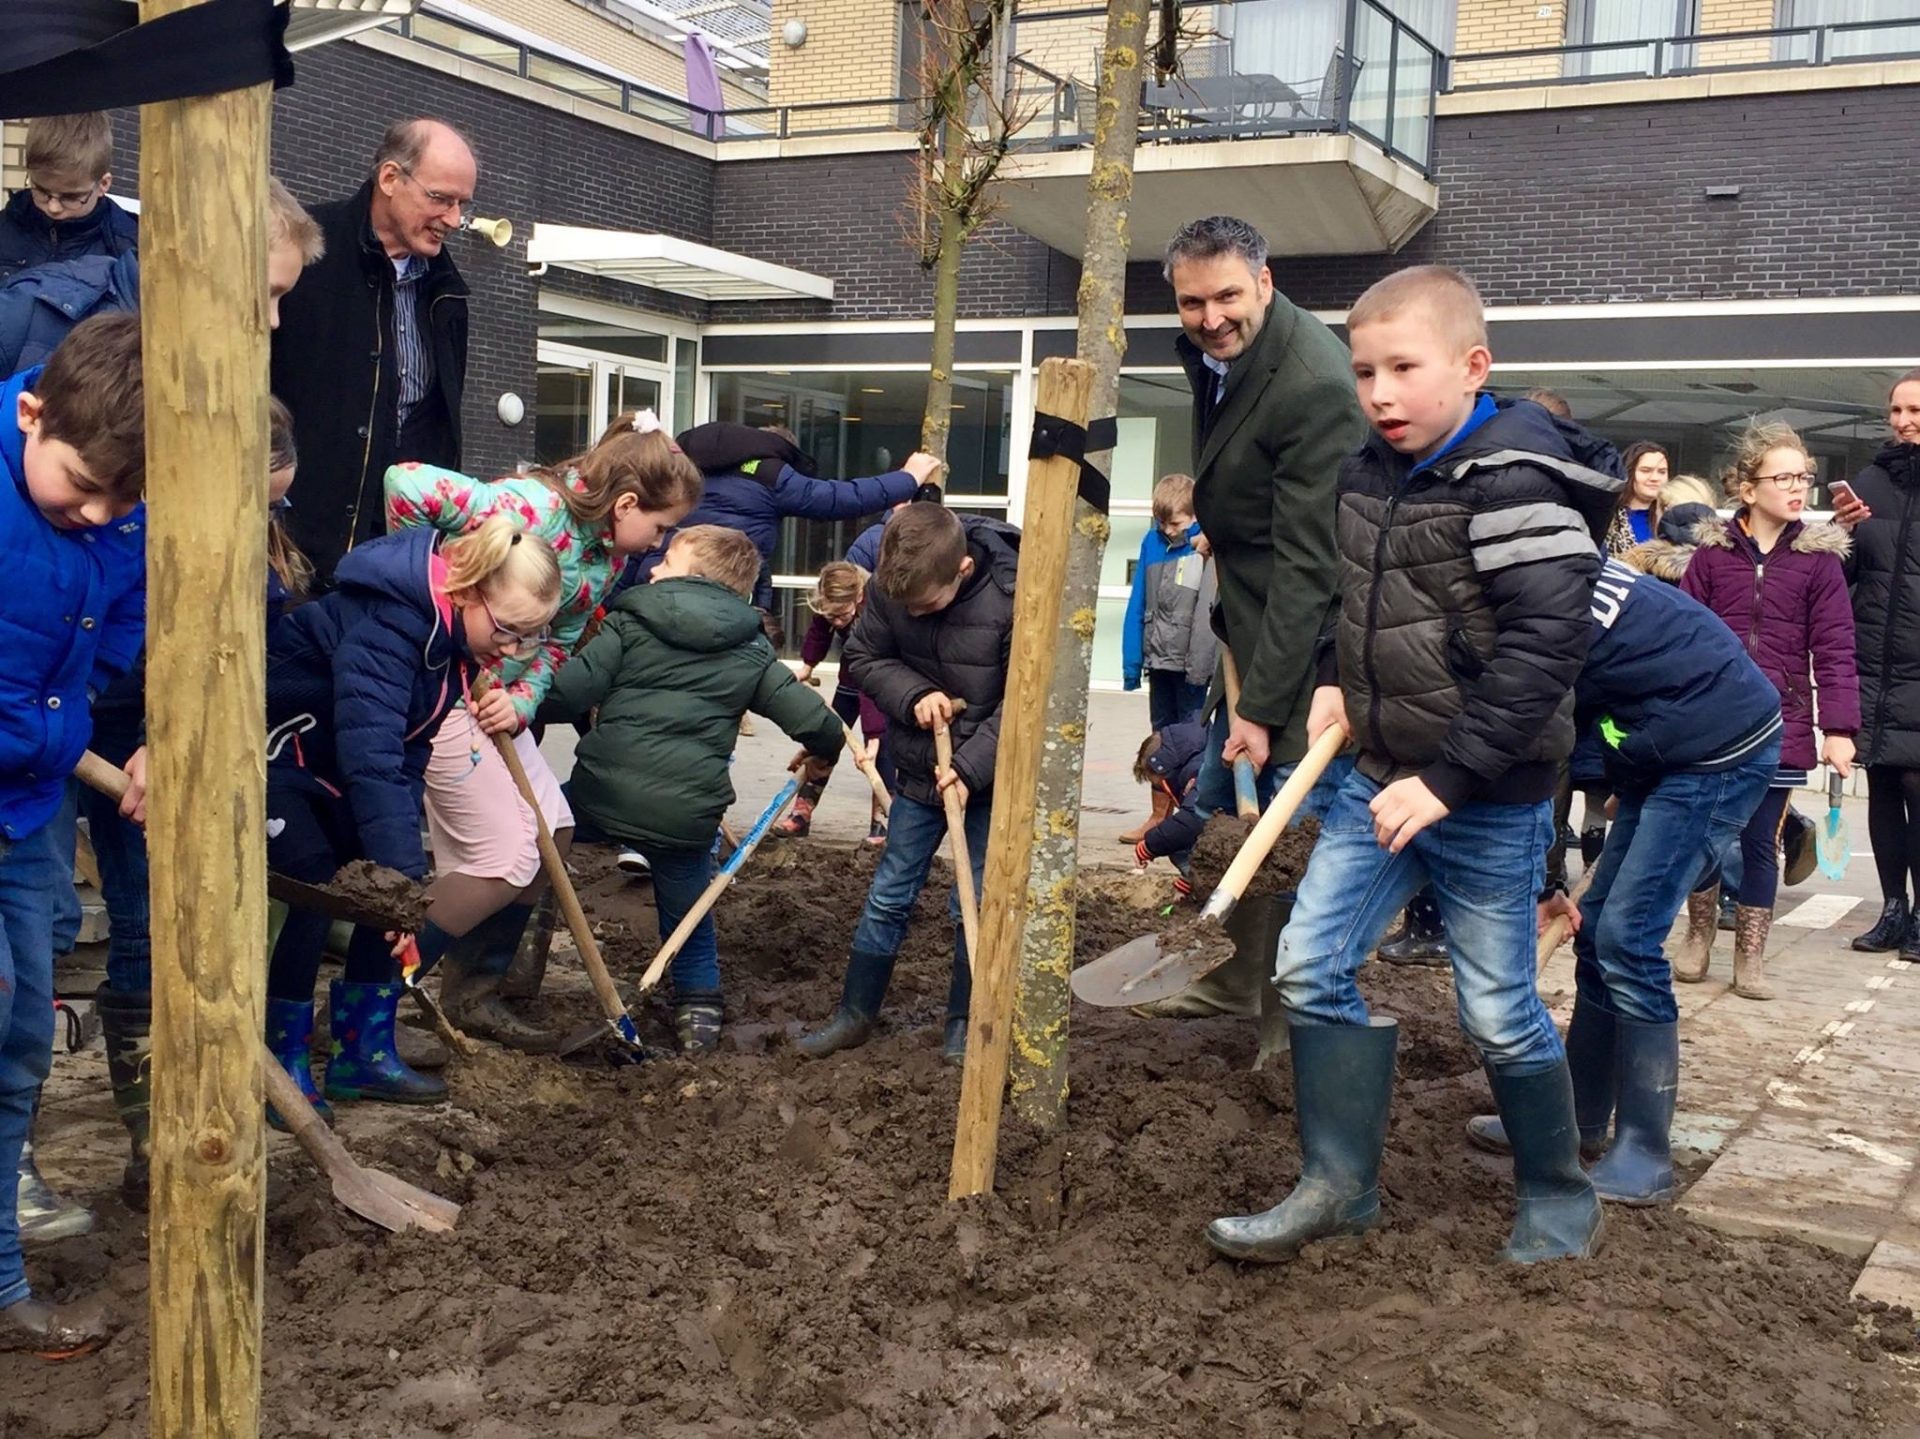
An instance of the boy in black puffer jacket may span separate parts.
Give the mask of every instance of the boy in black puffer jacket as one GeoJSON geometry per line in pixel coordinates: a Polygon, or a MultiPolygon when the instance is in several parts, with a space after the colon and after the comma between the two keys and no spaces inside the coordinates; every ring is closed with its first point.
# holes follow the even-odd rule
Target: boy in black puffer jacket
{"type": "MultiPolygon", "coordinates": [[[[864,1043],[870,1035],[915,903],[946,830],[941,791],[951,786],[962,798],[976,892],[980,886],[986,851],[990,796],[1010,650],[1019,531],[1003,522],[955,514],[935,504],[918,501],[898,513],[886,528],[865,609],[845,647],[845,666],[854,684],[886,713],[898,779],[886,844],[855,934],[840,1006],[826,1027],[800,1041],[801,1052],[817,1058],[864,1043]],[[933,729],[950,721],[954,749],[951,773],[937,775],[933,729]]],[[[945,1056],[953,1063],[963,1058],[971,982],[956,893],[952,905],[956,937],[945,1029],[945,1056]]]]}

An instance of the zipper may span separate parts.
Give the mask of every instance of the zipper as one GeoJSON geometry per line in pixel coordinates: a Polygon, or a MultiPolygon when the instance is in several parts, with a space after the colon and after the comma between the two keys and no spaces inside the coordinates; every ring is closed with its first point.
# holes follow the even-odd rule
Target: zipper
{"type": "Polygon", "coordinates": [[[1393,757],[1382,738],[1380,689],[1375,662],[1375,637],[1377,633],[1378,598],[1384,569],[1384,554],[1389,533],[1400,497],[1398,489],[1388,499],[1386,511],[1377,534],[1372,567],[1363,662],[1369,686],[1369,704],[1368,723],[1371,742],[1378,747],[1382,757],[1393,763],[1393,757]]]}
{"type": "Polygon", "coordinates": [[[1915,496],[1913,465],[1910,456],[1899,531],[1896,540],[1894,563],[1891,575],[1886,619],[1883,632],[1883,646],[1880,666],[1881,682],[1873,729],[1876,735],[1884,734],[1885,728],[1898,599],[1906,565],[1908,537],[1912,522],[1915,496]]]}
{"type": "Polygon", "coordinates": [[[1763,607],[1763,596],[1765,563],[1764,558],[1756,558],[1754,564],[1753,596],[1749,630],[1746,640],[1746,647],[1750,655],[1757,657],[1759,632],[1763,607]]]}

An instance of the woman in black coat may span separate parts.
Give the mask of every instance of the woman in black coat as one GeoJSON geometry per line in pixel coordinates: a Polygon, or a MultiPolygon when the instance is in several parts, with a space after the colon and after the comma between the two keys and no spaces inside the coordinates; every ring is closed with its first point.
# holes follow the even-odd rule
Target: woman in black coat
{"type": "Polygon", "coordinates": [[[1877,924],[1853,941],[1854,949],[1875,953],[1898,949],[1903,958],[1920,960],[1920,913],[1909,899],[1909,878],[1920,901],[1920,369],[1897,380],[1888,399],[1891,440],[1852,482],[1853,499],[1836,494],[1836,519],[1853,530],[1853,547],[1848,566],[1854,610],[1863,725],[1858,737],[1859,762],[1866,766],[1869,786],[1869,835],[1885,903],[1877,924]]]}

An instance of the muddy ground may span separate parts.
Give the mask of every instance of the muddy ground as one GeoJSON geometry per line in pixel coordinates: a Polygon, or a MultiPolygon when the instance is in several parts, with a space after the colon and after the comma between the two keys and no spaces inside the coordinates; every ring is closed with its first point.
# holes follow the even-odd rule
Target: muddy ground
{"type": "MultiPolygon", "coordinates": [[[[280,1436],[821,1436],[826,1439],[1124,1436],[1886,1436],[1917,1433],[1910,1315],[1859,1310],[1846,1298],[1856,1264],[1808,1247],[1720,1238],[1667,1212],[1608,1211],[1609,1245],[1597,1260],[1518,1270],[1495,1260],[1510,1218],[1507,1175],[1460,1143],[1460,1124],[1486,1100],[1475,1057],[1456,1032],[1446,974],[1369,966],[1362,981],[1376,1007],[1404,1021],[1381,1228],[1365,1238],[1313,1246],[1287,1267],[1243,1268],[1215,1257],[1200,1237],[1208,1218],[1277,1202],[1298,1172],[1287,1073],[1248,1073],[1256,1038],[1249,1021],[1147,1022],[1120,1011],[1075,1010],[1071,1125],[1057,1148],[1008,1126],[993,1198],[954,1206],[944,1200],[958,1075],[938,1059],[948,946],[944,887],[929,886],[895,984],[887,1030],[863,1050],[808,1064],[790,1048],[790,1034],[829,1013],[873,854],[811,841],[764,851],[719,911],[732,1015],[720,1057],[619,1069],[495,1054],[449,1071],[455,1104],[412,1114],[347,1112],[341,1128],[359,1154],[466,1204],[452,1236],[387,1236],[338,1211],[285,1140],[274,1141],[268,1225],[264,1432],[280,1436]],[[1042,1200],[1056,1171],[1065,1185],[1057,1217],[1042,1200]]],[[[0,1432],[8,1439],[146,1432],[143,1231],[106,1190],[96,1194],[106,1234],[35,1252],[32,1270],[44,1289],[109,1285],[136,1322],[103,1354],[56,1367],[0,1356],[0,1432]]],[[[588,852],[580,861],[615,969],[635,975],[656,943],[645,895],[588,852]]],[[[1166,896],[1164,879],[1109,881],[1083,904],[1082,958],[1132,936],[1166,896]]]]}

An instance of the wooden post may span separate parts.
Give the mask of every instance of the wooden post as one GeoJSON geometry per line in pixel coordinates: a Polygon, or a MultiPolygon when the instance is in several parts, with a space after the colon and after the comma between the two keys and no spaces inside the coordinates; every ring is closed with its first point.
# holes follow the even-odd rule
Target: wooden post
{"type": "MultiPolygon", "coordinates": [[[[1036,791],[1044,744],[1047,703],[1052,682],[1079,476],[1076,462],[1063,457],[1029,463],[1009,672],[1002,714],[983,887],[980,952],[975,959],[968,1039],[949,1189],[950,1200],[991,1190],[1007,1070],[1013,988],[1029,901],[1028,882],[1036,820],[1036,791]]],[[[1042,362],[1036,393],[1036,411],[1085,426],[1094,370],[1081,361],[1055,358],[1042,362]]]]}
{"type": "MultiPolygon", "coordinates": [[[[221,1439],[258,1434],[265,1171],[260,1059],[266,934],[264,756],[264,607],[267,447],[266,193],[269,86],[141,107],[141,266],[147,462],[149,607],[147,671],[153,972],[150,1432],[172,1439],[221,1439]]],[[[142,20],[184,9],[198,0],[142,0],[142,20]]]]}

